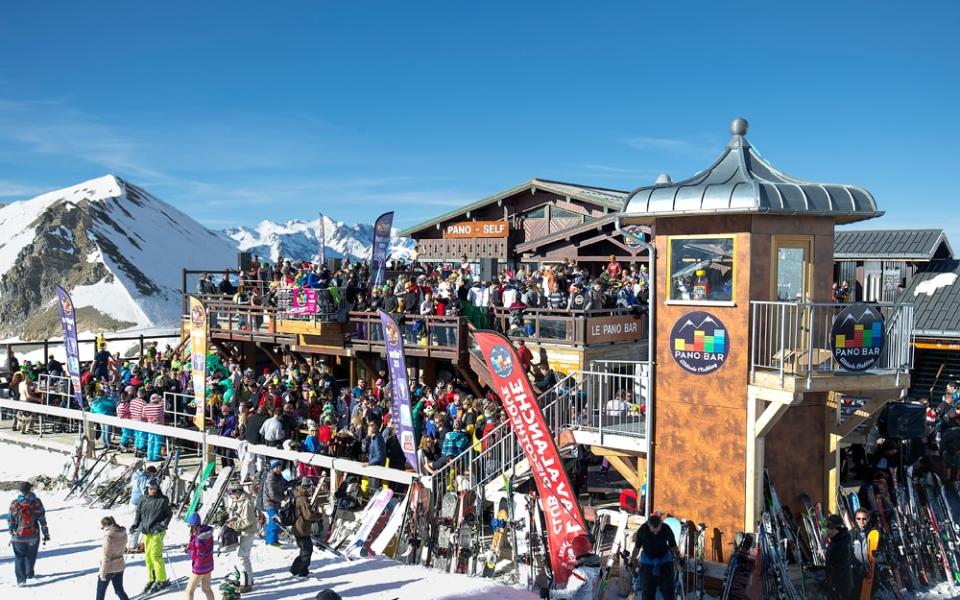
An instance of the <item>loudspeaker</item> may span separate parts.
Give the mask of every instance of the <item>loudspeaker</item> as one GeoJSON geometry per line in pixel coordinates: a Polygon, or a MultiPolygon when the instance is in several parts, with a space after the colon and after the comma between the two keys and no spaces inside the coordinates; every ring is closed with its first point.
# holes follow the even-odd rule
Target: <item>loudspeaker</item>
{"type": "Polygon", "coordinates": [[[904,440],[921,438],[925,435],[926,423],[926,410],[923,404],[908,402],[898,402],[887,405],[885,418],[886,422],[886,433],[885,437],[904,440]]]}
{"type": "Polygon", "coordinates": [[[249,252],[238,252],[238,269],[241,271],[245,271],[249,270],[252,265],[252,254],[249,252]]]}
{"type": "Polygon", "coordinates": [[[342,259],[338,258],[328,258],[326,261],[327,268],[331,273],[337,271],[341,268],[342,263],[342,259]]]}
{"type": "Polygon", "coordinates": [[[481,281],[491,281],[496,279],[498,274],[498,259],[494,257],[483,257],[479,259],[479,276],[481,281]]]}

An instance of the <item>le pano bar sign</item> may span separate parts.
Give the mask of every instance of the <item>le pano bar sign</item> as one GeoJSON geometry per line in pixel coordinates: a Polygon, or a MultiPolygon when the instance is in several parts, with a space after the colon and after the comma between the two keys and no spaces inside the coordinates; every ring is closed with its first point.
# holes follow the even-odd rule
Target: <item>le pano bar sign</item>
{"type": "Polygon", "coordinates": [[[870,369],[880,360],[885,342],[885,331],[883,317],[877,309],[865,304],[857,303],[846,308],[838,314],[834,320],[831,333],[834,358],[841,367],[849,371],[860,372],[870,369]]]}
{"type": "Polygon", "coordinates": [[[448,224],[444,230],[444,237],[450,239],[479,238],[504,238],[508,236],[509,232],[508,222],[504,221],[467,221],[448,224]]]}

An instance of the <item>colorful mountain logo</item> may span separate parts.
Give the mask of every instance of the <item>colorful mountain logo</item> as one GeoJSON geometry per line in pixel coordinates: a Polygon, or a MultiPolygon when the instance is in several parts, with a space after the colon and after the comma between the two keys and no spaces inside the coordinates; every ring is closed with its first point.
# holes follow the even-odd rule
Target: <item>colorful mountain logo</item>
{"type": "Polygon", "coordinates": [[[720,368],[726,361],[730,349],[727,329],[717,317],[704,311],[695,311],[682,316],[675,324],[670,335],[670,346],[674,359],[680,367],[691,373],[700,375],[710,373],[720,368]]]}
{"type": "Polygon", "coordinates": [[[885,328],[882,314],[875,308],[865,304],[859,303],[849,306],[841,311],[834,320],[831,333],[834,358],[841,367],[848,371],[860,372],[872,368],[881,358],[885,342],[885,328]]]}
{"type": "Polygon", "coordinates": [[[490,356],[490,365],[494,372],[501,378],[506,378],[511,375],[513,368],[513,362],[509,351],[504,345],[497,345],[492,350],[490,356]]]}

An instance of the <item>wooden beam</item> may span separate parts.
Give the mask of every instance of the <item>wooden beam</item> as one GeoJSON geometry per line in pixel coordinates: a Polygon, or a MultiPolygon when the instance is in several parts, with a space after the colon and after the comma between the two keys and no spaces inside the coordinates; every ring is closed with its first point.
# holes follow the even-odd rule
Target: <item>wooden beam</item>
{"type": "Polygon", "coordinates": [[[774,402],[767,406],[756,420],[755,426],[755,433],[756,437],[765,437],[770,431],[785,414],[790,407],[786,404],[780,404],[774,402]]]}
{"type": "Polygon", "coordinates": [[[482,398],[484,395],[479,387],[475,382],[473,377],[471,377],[463,367],[457,366],[456,370],[467,383],[474,395],[478,398],[482,398]]]}
{"type": "Polygon", "coordinates": [[[792,391],[782,389],[766,387],[761,385],[748,385],[748,398],[754,398],[769,402],[774,402],[784,404],[792,404],[802,399],[802,395],[798,395],[792,391]]]}
{"type": "Polygon", "coordinates": [[[630,465],[624,458],[617,456],[608,456],[607,459],[610,463],[625,479],[637,492],[639,498],[643,483],[643,475],[642,471],[630,465]]]}
{"type": "Polygon", "coordinates": [[[889,394],[879,393],[874,393],[868,401],[834,429],[831,433],[838,433],[840,438],[844,438],[875,414],[879,412],[887,403],[898,398],[900,393],[899,390],[892,390],[889,394]]]}
{"type": "MultiPolygon", "coordinates": [[[[746,461],[745,500],[744,531],[752,531],[755,527],[763,508],[763,491],[764,453],[764,437],[757,434],[757,421],[763,401],[748,393],[747,408],[747,432],[745,457],[746,461]]],[[[770,408],[783,405],[772,404],[770,408]]]]}
{"type": "Polygon", "coordinates": [[[609,457],[613,456],[616,457],[643,457],[646,455],[642,452],[634,452],[609,448],[605,447],[592,445],[590,447],[591,453],[596,456],[609,457]]]}

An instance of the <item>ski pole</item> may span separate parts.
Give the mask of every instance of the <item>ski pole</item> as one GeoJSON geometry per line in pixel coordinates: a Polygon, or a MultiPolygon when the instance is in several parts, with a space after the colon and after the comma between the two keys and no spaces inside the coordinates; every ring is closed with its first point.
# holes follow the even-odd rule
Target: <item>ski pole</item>
{"type": "Polygon", "coordinates": [[[167,568],[169,569],[173,579],[177,586],[178,591],[181,591],[181,583],[177,577],[175,571],[173,567],[173,563],[166,548],[164,548],[163,553],[165,560],[167,564],[167,568]]]}

